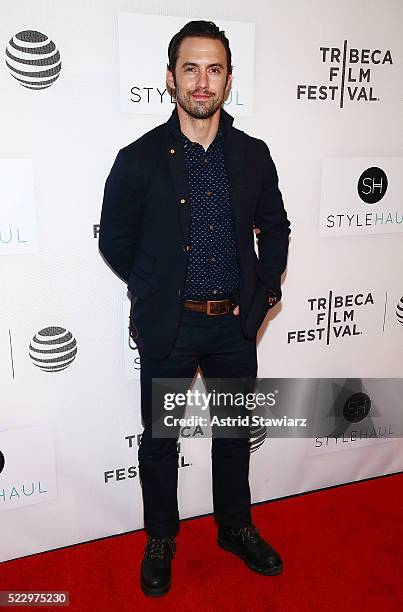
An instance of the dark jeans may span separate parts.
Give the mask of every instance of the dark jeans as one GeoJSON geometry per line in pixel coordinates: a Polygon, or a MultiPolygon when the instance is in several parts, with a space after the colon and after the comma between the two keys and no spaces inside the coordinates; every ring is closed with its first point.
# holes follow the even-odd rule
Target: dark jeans
{"type": "MultiPolygon", "coordinates": [[[[139,468],[143,492],[144,514],[144,526],[148,535],[160,537],[179,533],[179,517],[177,495],[178,461],[177,438],[152,438],[151,394],[153,378],[193,378],[199,365],[204,378],[222,377],[227,378],[245,377],[255,380],[257,373],[256,339],[247,339],[242,333],[239,316],[230,313],[218,316],[209,316],[203,313],[184,310],[175,344],[168,357],[162,360],[141,354],[141,407],[144,429],[139,450],[139,468]]],[[[223,438],[213,437],[211,447],[214,515],[218,524],[233,527],[251,524],[249,476],[250,442],[248,438],[223,438]]]]}

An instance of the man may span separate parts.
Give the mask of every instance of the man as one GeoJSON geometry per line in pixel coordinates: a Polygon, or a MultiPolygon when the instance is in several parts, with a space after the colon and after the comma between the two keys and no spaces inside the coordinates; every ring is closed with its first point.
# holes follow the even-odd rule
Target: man
{"type": "MultiPolygon", "coordinates": [[[[184,26],[171,40],[168,50],[167,84],[176,94],[176,107],[169,120],[119,151],[106,183],[100,224],[99,247],[107,262],[128,285],[132,297],[131,331],[136,338],[141,360],[141,409],[144,429],[139,450],[139,466],[143,492],[145,530],[148,536],[141,568],[141,586],[146,595],[162,595],[169,590],[171,582],[171,563],[176,547],[175,536],[179,530],[177,494],[178,453],[176,438],[158,438],[152,435],[151,385],[153,378],[193,378],[199,365],[204,378],[255,378],[257,373],[256,336],[269,308],[281,299],[281,276],[286,266],[290,228],[279,189],[277,173],[266,144],[234,128],[233,119],[222,107],[232,85],[231,51],[225,34],[213,22],[193,21],[184,26]],[[254,226],[260,230],[257,236],[259,258],[254,251],[254,226]]],[[[212,462],[214,515],[218,525],[218,545],[243,559],[250,569],[265,575],[279,574],[283,567],[281,556],[262,537],[251,516],[251,502],[248,478],[250,451],[250,439],[213,437],[212,442],[212,462]]]]}

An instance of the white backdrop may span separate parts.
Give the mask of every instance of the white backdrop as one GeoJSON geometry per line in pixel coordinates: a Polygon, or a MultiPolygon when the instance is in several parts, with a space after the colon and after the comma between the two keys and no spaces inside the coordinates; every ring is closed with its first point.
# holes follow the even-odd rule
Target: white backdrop
{"type": "MultiPolygon", "coordinates": [[[[139,404],[139,357],[128,338],[128,300],[123,282],[112,274],[98,253],[97,238],[104,183],[118,150],[170,116],[171,105],[163,93],[163,113],[156,97],[148,108],[145,95],[161,96],[167,45],[172,34],[193,17],[211,19],[226,30],[233,45],[236,96],[228,107],[238,128],[267,141],[280,176],[280,184],[292,229],[288,270],[284,277],[282,303],[271,311],[259,336],[259,377],[370,379],[402,376],[403,312],[401,193],[402,179],[402,4],[397,0],[286,1],[215,2],[88,0],[52,3],[4,0],[1,7],[0,39],[4,42],[0,67],[1,102],[0,189],[0,370],[1,382],[0,459],[1,561],[142,527],[142,506],[137,453],[141,428],[139,404]],[[46,77],[34,77],[30,49],[46,45],[53,71],[49,87],[34,91],[46,77]],[[44,39],[20,41],[11,60],[9,41],[25,30],[42,33],[44,39]],[[142,102],[131,102],[127,86],[141,88],[142,102]],[[142,20],[141,13],[167,17],[164,21],[142,20]]],[[[360,440],[352,438],[343,440],[267,439],[251,453],[251,489],[255,502],[402,470],[403,447],[400,439],[360,440]]],[[[211,512],[210,440],[181,440],[179,493],[181,518],[211,512]]],[[[365,390],[379,408],[383,398],[378,386],[364,381],[365,390]]],[[[392,403],[382,421],[386,425],[401,407],[392,403]]],[[[362,383],[345,382],[352,392],[362,383]]]]}

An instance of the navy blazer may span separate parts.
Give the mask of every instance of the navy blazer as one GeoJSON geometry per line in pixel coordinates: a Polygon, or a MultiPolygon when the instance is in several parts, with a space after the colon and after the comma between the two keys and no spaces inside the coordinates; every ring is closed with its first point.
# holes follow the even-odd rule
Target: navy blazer
{"type": "MultiPolygon", "coordinates": [[[[191,214],[186,171],[181,139],[179,118],[176,108],[167,122],[158,126],[119,151],[105,185],[99,232],[99,249],[113,270],[127,283],[132,299],[132,321],[138,332],[137,343],[139,350],[158,358],[167,357],[176,338],[183,309],[183,296],[190,243],[191,214]]],[[[278,176],[267,145],[261,140],[252,137],[233,127],[233,118],[221,107],[223,123],[225,164],[228,176],[235,231],[238,262],[240,272],[239,300],[241,327],[246,337],[255,337],[269,309],[268,290],[273,290],[281,300],[281,276],[286,267],[290,226],[278,185],[278,176]],[[259,258],[255,254],[253,226],[260,229],[257,239],[259,258]]]]}

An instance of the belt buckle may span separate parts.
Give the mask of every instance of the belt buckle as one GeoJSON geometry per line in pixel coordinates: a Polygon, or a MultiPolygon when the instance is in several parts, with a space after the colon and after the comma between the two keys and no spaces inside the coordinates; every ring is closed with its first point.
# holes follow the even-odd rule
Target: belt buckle
{"type": "Polygon", "coordinates": [[[224,300],[207,300],[206,314],[209,315],[215,316],[223,314],[229,312],[228,307],[223,311],[219,312],[212,312],[211,307],[212,304],[215,304],[224,302],[224,300]]]}

